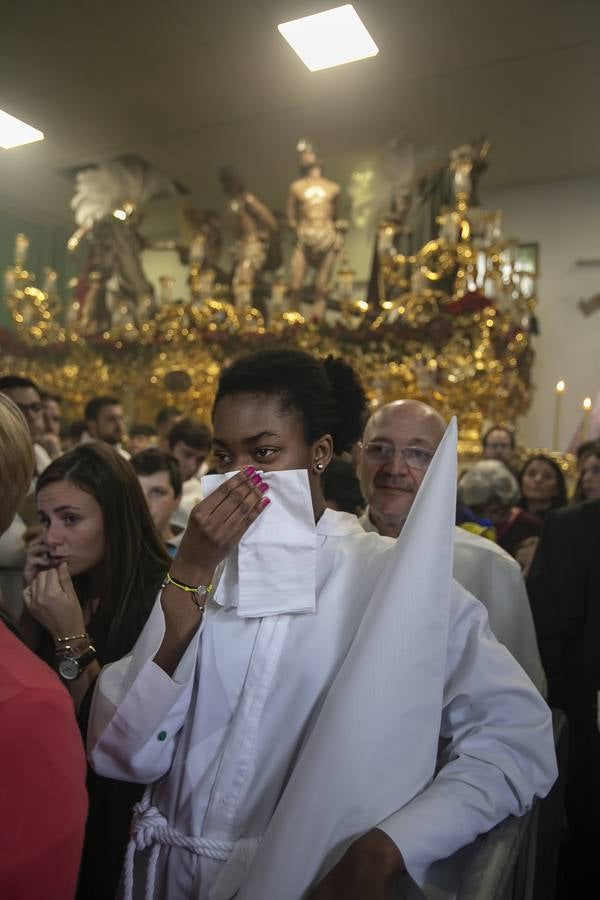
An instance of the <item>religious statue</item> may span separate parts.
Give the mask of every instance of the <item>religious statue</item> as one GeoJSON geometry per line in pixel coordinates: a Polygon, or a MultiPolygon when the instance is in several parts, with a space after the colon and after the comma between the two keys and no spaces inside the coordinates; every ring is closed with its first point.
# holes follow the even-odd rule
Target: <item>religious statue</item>
{"type": "Polygon", "coordinates": [[[227,280],[227,274],[218,266],[222,250],[222,239],[221,220],[219,214],[212,209],[198,210],[188,205],[180,208],[180,239],[175,242],[175,249],[178,251],[181,263],[189,267],[189,284],[193,301],[207,299],[213,295],[215,283],[224,284],[227,280]]]}
{"type": "Polygon", "coordinates": [[[337,218],[340,189],[340,185],[324,177],[322,173],[322,163],[311,144],[301,140],[297,146],[298,160],[301,177],[290,184],[286,212],[288,225],[296,235],[296,241],[290,263],[290,304],[293,310],[299,311],[301,291],[308,266],[315,270],[313,315],[318,320],[323,319],[330,290],[330,283],[337,258],[343,246],[347,223],[337,218]]]}
{"type": "Polygon", "coordinates": [[[93,333],[108,330],[113,326],[137,325],[151,316],[155,308],[154,290],[143,270],[140,258],[142,250],[150,246],[156,249],[171,249],[171,242],[149,242],[139,233],[143,209],[148,201],[161,194],[173,191],[173,186],[164,176],[147,166],[136,162],[115,160],[78,173],[76,180],[76,192],[71,202],[78,228],[68,242],[69,249],[74,251],[85,237],[89,244],[87,256],[74,293],[74,300],[78,305],[80,322],[85,333],[93,333]]]}
{"type": "Polygon", "coordinates": [[[218,264],[222,249],[222,243],[221,222],[219,214],[214,210],[198,210],[188,205],[180,208],[180,228],[181,236],[179,241],[175,242],[175,248],[179,253],[182,264],[189,265],[191,269],[203,270],[212,269],[221,281],[221,274],[218,264]]]}
{"type": "Polygon", "coordinates": [[[479,176],[487,167],[485,160],[489,152],[491,145],[487,140],[481,140],[479,144],[463,144],[451,151],[449,167],[453,177],[453,186],[455,197],[459,204],[463,202],[473,207],[478,206],[478,200],[476,196],[476,190],[479,176]]]}
{"type": "MultiPolygon", "coordinates": [[[[392,271],[397,271],[406,277],[408,269],[406,259],[410,252],[410,239],[411,229],[406,224],[412,202],[412,193],[409,187],[396,186],[391,190],[390,207],[378,222],[367,296],[368,301],[374,308],[387,299],[386,283],[389,279],[392,271]]],[[[404,278],[398,278],[398,286],[404,282],[404,278]]]]}
{"type": "Polygon", "coordinates": [[[231,252],[234,265],[232,276],[232,292],[235,306],[239,308],[251,301],[258,276],[263,270],[277,268],[280,261],[280,251],[278,241],[279,225],[273,213],[255,196],[247,191],[238,173],[227,167],[223,167],[218,171],[222,187],[229,198],[229,207],[233,220],[234,241],[231,252]]]}
{"type": "Polygon", "coordinates": [[[400,188],[392,190],[390,208],[380,221],[378,227],[377,250],[380,260],[386,259],[398,253],[405,253],[408,249],[405,245],[405,239],[410,233],[410,228],[406,226],[406,220],[411,208],[412,199],[410,188],[400,188]]]}

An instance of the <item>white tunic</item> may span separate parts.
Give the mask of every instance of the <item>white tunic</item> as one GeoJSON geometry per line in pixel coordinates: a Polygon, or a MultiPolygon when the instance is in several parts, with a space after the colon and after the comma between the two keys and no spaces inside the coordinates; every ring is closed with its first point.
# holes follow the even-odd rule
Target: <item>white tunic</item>
{"type": "MultiPolygon", "coordinates": [[[[439,568],[416,560],[412,544],[363,533],[355,517],[327,510],[317,525],[316,612],[241,618],[234,607],[212,605],[171,679],[152,661],[164,635],[164,618],[158,600],[132,655],[104,669],[99,678],[90,720],[89,745],[91,763],[101,775],[155,784],[152,801],[178,835],[192,838],[198,852],[165,846],[158,860],[156,897],[162,900],[228,900],[236,894],[242,900],[299,900],[335,861],[353,837],[379,824],[398,844],[410,873],[423,883],[430,862],[450,854],[511,813],[523,814],[536,794],[545,794],[556,777],[549,710],[520,668],[490,633],[484,608],[450,579],[451,541],[446,539],[439,568]],[[439,733],[448,738],[445,767],[434,779],[439,733]],[[418,583],[431,596],[433,583],[440,589],[427,610],[418,583]],[[398,591],[396,564],[411,574],[398,591]],[[224,847],[228,863],[210,857],[212,847],[224,847]]],[[[144,897],[148,850],[136,854],[135,898],[144,897]]],[[[416,506],[427,512],[426,493],[416,506]]],[[[414,533],[422,541],[423,526],[414,533]]]]}
{"type": "Polygon", "coordinates": [[[457,526],[455,530],[454,555],[454,576],[459,583],[484,604],[487,610],[491,629],[499,641],[504,644],[523,668],[537,688],[545,695],[546,691],[546,681],[539,653],[535,629],[525,582],[519,565],[514,558],[492,541],[457,526]]]}

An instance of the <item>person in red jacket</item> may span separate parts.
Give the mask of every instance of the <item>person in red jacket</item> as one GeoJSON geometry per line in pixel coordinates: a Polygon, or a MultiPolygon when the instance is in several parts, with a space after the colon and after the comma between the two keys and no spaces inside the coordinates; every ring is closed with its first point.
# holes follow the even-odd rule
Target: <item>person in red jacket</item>
{"type": "MultiPolygon", "coordinates": [[[[51,669],[31,653],[0,617],[0,806],[4,819],[0,844],[0,898],[11,900],[72,900],[76,888],[87,810],[85,756],[71,698],[51,669]]],[[[8,398],[0,394],[0,535],[12,521],[17,506],[29,487],[34,469],[34,458],[28,429],[22,414],[8,398]]]]}

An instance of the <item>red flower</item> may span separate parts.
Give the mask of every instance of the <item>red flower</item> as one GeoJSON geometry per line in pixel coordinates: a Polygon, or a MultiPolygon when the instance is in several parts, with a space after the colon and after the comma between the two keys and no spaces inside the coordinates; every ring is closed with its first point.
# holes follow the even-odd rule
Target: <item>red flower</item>
{"type": "Polygon", "coordinates": [[[466,311],[475,312],[480,312],[485,308],[494,305],[478,291],[472,291],[467,293],[460,298],[452,301],[444,306],[444,310],[454,316],[457,316],[466,311]]]}

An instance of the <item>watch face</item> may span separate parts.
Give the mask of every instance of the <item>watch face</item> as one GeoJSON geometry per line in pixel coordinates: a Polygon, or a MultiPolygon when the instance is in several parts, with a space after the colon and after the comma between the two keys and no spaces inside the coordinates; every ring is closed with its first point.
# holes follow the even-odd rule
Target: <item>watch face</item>
{"type": "Polygon", "coordinates": [[[80,673],[80,668],[78,660],[68,657],[61,660],[58,667],[58,670],[61,677],[66,680],[76,680],[80,673]]]}

